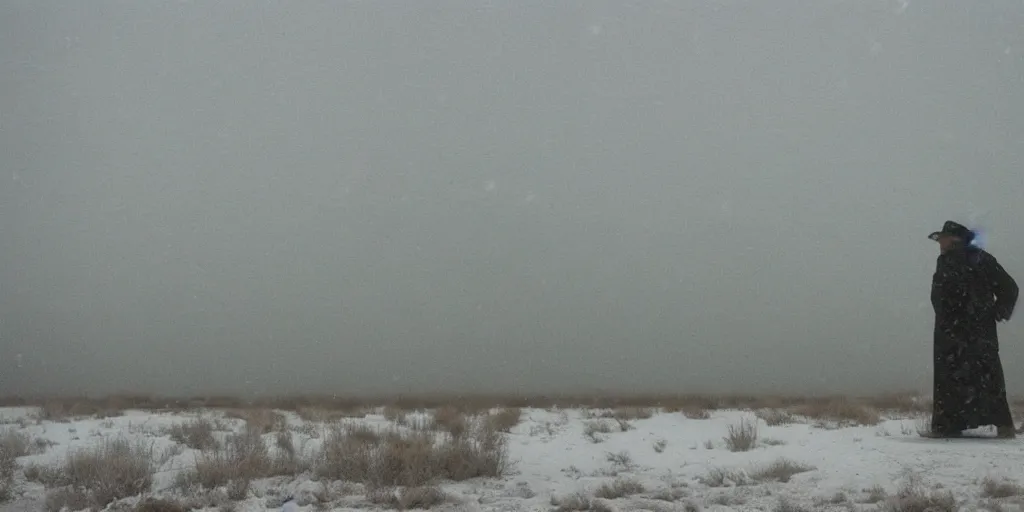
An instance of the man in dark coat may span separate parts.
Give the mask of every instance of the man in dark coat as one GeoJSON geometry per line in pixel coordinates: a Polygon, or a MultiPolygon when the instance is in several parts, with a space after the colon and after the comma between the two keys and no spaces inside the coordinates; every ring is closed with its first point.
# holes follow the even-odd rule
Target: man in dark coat
{"type": "Polygon", "coordinates": [[[931,435],[937,437],[957,437],[965,430],[985,425],[996,425],[999,437],[1014,438],[1014,426],[1008,403],[998,345],[997,322],[1008,320],[1013,312],[1018,294],[1018,285],[992,255],[971,244],[975,236],[971,230],[953,221],[947,221],[941,230],[928,236],[939,243],[941,252],[932,281],[931,300],[935,313],[934,338],[934,381],[931,435]]]}

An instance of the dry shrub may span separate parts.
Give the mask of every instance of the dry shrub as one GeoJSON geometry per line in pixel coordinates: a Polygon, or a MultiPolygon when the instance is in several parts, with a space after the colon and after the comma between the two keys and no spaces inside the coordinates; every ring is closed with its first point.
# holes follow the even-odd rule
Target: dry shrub
{"type": "Polygon", "coordinates": [[[172,440],[193,449],[203,450],[207,450],[215,448],[217,444],[217,440],[214,434],[215,428],[212,422],[206,418],[197,418],[188,422],[175,424],[170,427],[168,434],[172,440]]]}
{"type": "Polygon", "coordinates": [[[612,466],[614,470],[626,471],[634,467],[632,456],[626,450],[616,452],[606,452],[606,459],[612,466]]]}
{"type": "Polygon", "coordinates": [[[689,419],[699,420],[703,420],[710,419],[711,415],[710,410],[702,407],[685,407],[680,410],[684,416],[689,419]]]}
{"type": "Polygon", "coordinates": [[[71,421],[70,406],[59,400],[49,400],[42,404],[36,414],[38,421],[45,421],[66,423],[71,421]]]}
{"type": "Polygon", "coordinates": [[[733,452],[743,452],[751,450],[755,447],[758,435],[756,423],[742,419],[738,425],[729,425],[728,435],[723,438],[728,449],[733,452]]]}
{"type": "Polygon", "coordinates": [[[597,420],[595,421],[589,421],[584,424],[584,436],[586,437],[595,443],[599,443],[604,440],[598,434],[608,434],[612,432],[612,427],[608,422],[597,420]]]}
{"type": "Polygon", "coordinates": [[[871,504],[875,504],[885,500],[888,496],[887,491],[880,485],[876,484],[870,488],[863,490],[867,494],[863,499],[859,500],[860,503],[871,504]]]}
{"type": "Polygon", "coordinates": [[[182,503],[166,499],[147,498],[139,503],[136,507],[133,512],[189,512],[192,508],[182,503]]]}
{"type": "Polygon", "coordinates": [[[399,425],[404,425],[407,420],[406,412],[393,406],[384,406],[382,413],[385,419],[399,425]]]}
{"type": "Polygon", "coordinates": [[[599,487],[595,492],[595,497],[606,499],[616,499],[646,492],[644,486],[638,481],[634,479],[617,479],[610,483],[606,483],[599,487]]]}
{"type": "Polygon", "coordinates": [[[11,454],[4,452],[2,447],[0,447],[0,503],[7,501],[12,497],[14,482],[14,474],[17,467],[16,458],[11,454]]]}
{"type": "Polygon", "coordinates": [[[315,469],[318,476],[331,479],[359,482],[375,487],[403,486],[418,487],[439,479],[458,481],[479,477],[501,477],[508,468],[507,441],[486,420],[469,423],[465,433],[458,436],[444,435],[428,431],[410,431],[390,430],[370,436],[354,428],[336,427],[328,434],[317,457],[315,469]]]}
{"type": "Polygon", "coordinates": [[[88,449],[78,450],[70,452],[61,471],[64,480],[71,489],[86,494],[91,505],[101,507],[120,499],[137,495],[150,490],[153,481],[152,448],[140,442],[132,443],[123,438],[105,439],[98,445],[88,449]]]}
{"type": "Polygon", "coordinates": [[[285,453],[277,457],[272,457],[268,448],[261,435],[262,426],[247,425],[242,432],[229,436],[223,446],[201,452],[196,458],[195,466],[178,474],[176,478],[176,484],[179,488],[188,489],[196,488],[211,489],[227,485],[232,499],[244,499],[247,494],[249,482],[254,479],[281,475],[294,474],[301,471],[305,466],[300,464],[299,455],[285,453]]]}
{"type": "Polygon", "coordinates": [[[752,484],[751,480],[744,471],[721,468],[714,468],[705,476],[698,479],[701,483],[709,487],[732,487],[752,484]]]}
{"type": "Polygon", "coordinates": [[[815,499],[815,503],[819,505],[839,505],[849,503],[849,498],[843,491],[838,491],[831,496],[826,498],[820,497],[815,499]]]}
{"type": "Polygon", "coordinates": [[[520,408],[513,407],[509,408],[503,408],[498,411],[488,415],[487,419],[491,424],[491,428],[497,431],[509,433],[513,428],[519,424],[521,420],[522,412],[520,408]]]}
{"type": "Polygon", "coordinates": [[[899,489],[895,495],[885,500],[879,509],[883,512],[958,512],[958,507],[954,495],[950,492],[930,491],[923,486],[917,479],[911,478],[899,489]]]}
{"type": "Polygon", "coordinates": [[[1024,495],[1024,489],[1018,484],[1014,482],[1004,480],[1000,481],[990,477],[986,477],[982,482],[982,496],[988,498],[1003,498],[1024,495]]]}
{"type": "Polygon", "coordinates": [[[653,415],[653,411],[651,408],[639,407],[619,407],[610,412],[607,416],[619,420],[632,421],[651,418],[653,415]]]}
{"type": "Polygon", "coordinates": [[[792,414],[787,411],[779,409],[758,409],[755,413],[756,416],[762,420],[769,426],[777,426],[791,424],[795,422],[792,414]]]}
{"type": "Polygon", "coordinates": [[[667,446],[667,440],[663,439],[656,440],[653,445],[653,448],[656,453],[663,453],[667,446]]]}
{"type": "Polygon", "coordinates": [[[782,496],[776,504],[776,505],[772,510],[772,512],[813,512],[811,509],[795,503],[788,498],[782,496]]]}
{"type": "Polygon", "coordinates": [[[747,497],[731,492],[724,493],[717,493],[706,498],[706,502],[709,504],[717,505],[730,508],[731,509],[744,505],[747,501],[747,497]]]}
{"type": "Polygon", "coordinates": [[[428,510],[445,503],[450,497],[436,486],[419,486],[417,487],[406,487],[398,490],[388,487],[371,489],[367,494],[367,500],[371,503],[385,506],[391,509],[402,510],[428,510]]]}
{"type": "Polygon", "coordinates": [[[861,402],[842,397],[823,400],[816,400],[794,408],[795,413],[825,423],[830,423],[838,427],[855,426],[859,425],[868,426],[876,425],[882,420],[877,410],[861,402]]]}
{"type": "Polygon", "coordinates": [[[433,413],[433,429],[438,430],[449,432],[453,437],[461,437],[466,431],[470,422],[464,413],[457,408],[450,406],[446,406],[436,409],[433,413]]]}
{"type": "Polygon", "coordinates": [[[4,429],[0,434],[0,502],[5,502],[12,498],[14,486],[14,476],[17,465],[16,458],[30,454],[31,445],[29,436],[13,429],[4,429]]]}
{"type": "Polygon", "coordinates": [[[650,498],[656,500],[670,502],[675,502],[687,497],[688,497],[688,492],[683,489],[675,487],[671,487],[667,488],[664,488],[651,495],[650,498]]]}
{"type": "Polygon", "coordinates": [[[332,409],[316,406],[309,406],[307,407],[298,407],[295,411],[299,418],[306,422],[321,423],[327,423],[349,418],[364,418],[367,414],[366,409],[332,409]]]}
{"type": "Polygon", "coordinates": [[[61,512],[65,510],[72,510],[76,511],[86,509],[90,509],[93,505],[92,501],[87,493],[82,490],[65,487],[50,491],[46,495],[44,503],[44,510],[47,512],[61,512]]]}
{"type": "Polygon", "coordinates": [[[240,419],[244,420],[247,426],[251,428],[255,428],[260,434],[268,434],[274,432],[287,430],[287,418],[282,413],[268,409],[234,409],[226,412],[227,417],[240,419]]]}
{"type": "Polygon", "coordinates": [[[349,423],[333,427],[336,428],[342,428],[348,436],[358,440],[367,442],[374,443],[380,440],[382,435],[381,431],[369,425],[360,423],[349,423]]]}
{"type": "Polygon", "coordinates": [[[786,483],[790,480],[793,475],[814,470],[814,467],[784,458],[781,458],[751,473],[751,478],[759,482],[774,481],[786,483]]]}
{"type": "Polygon", "coordinates": [[[562,497],[552,496],[551,504],[556,507],[554,512],[565,512],[588,511],[594,510],[594,500],[589,496],[581,492],[577,492],[562,497]]]}
{"type": "Polygon", "coordinates": [[[917,414],[931,411],[932,401],[913,392],[903,392],[899,393],[891,393],[862,399],[866,404],[878,410],[906,414],[917,414]]]}
{"type": "Polygon", "coordinates": [[[35,464],[26,464],[22,470],[27,481],[40,483],[47,488],[55,488],[64,486],[69,484],[67,476],[62,467],[56,466],[50,466],[35,464]]]}

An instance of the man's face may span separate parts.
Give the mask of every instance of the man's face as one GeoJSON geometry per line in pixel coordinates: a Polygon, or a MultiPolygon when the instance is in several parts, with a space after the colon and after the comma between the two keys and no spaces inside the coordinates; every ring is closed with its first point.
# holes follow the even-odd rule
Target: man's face
{"type": "Polygon", "coordinates": [[[941,235],[937,241],[939,245],[941,253],[945,253],[954,248],[957,243],[960,239],[956,237],[949,235],[941,235]]]}

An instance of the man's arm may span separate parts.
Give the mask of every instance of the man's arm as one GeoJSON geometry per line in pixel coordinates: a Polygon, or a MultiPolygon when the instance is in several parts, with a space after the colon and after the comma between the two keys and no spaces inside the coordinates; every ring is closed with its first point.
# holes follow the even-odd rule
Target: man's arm
{"type": "Polygon", "coordinates": [[[1009,320],[1013,313],[1018,298],[1019,290],[1017,283],[1005,270],[993,256],[990,261],[990,276],[992,280],[994,294],[996,298],[995,309],[997,321],[1002,321],[1009,320]]]}

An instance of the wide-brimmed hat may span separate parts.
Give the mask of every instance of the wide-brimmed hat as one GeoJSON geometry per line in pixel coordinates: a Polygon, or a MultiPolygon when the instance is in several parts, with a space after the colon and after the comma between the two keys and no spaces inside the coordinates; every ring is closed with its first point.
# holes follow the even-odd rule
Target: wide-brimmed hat
{"type": "Polygon", "coordinates": [[[951,220],[947,220],[944,224],[942,230],[931,233],[928,237],[929,239],[937,241],[941,236],[952,236],[960,239],[969,244],[973,239],[975,235],[973,231],[962,225],[951,220]]]}

